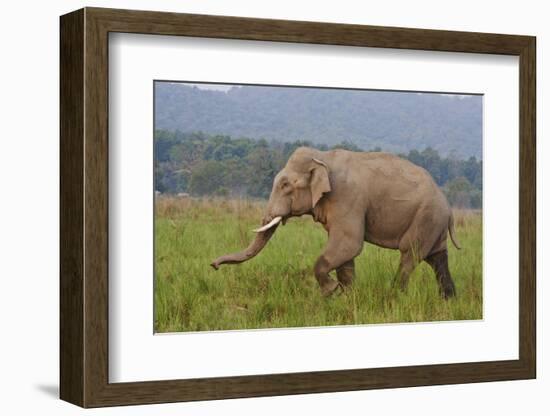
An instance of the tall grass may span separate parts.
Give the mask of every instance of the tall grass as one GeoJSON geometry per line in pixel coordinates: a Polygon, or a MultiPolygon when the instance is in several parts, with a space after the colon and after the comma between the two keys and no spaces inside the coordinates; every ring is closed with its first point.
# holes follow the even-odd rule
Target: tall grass
{"type": "Polygon", "coordinates": [[[250,230],[258,225],[263,213],[264,203],[246,200],[204,199],[200,200],[160,197],[156,204],[155,233],[155,331],[160,332],[197,331],[289,327],[482,319],[482,232],[481,211],[455,211],[455,226],[462,250],[458,251],[449,243],[449,266],[457,289],[457,298],[446,301],[439,297],[436,279],[430,267],[424,263],[420,264],[411,277],[408,290],[404,293],[392,289],[391,282],[399,260],[399,252],[367,244],[356,260],[356,279],[350,290],[327,299],[322,298],[312,271],[313,264],[323,249],[327,238],[324,230],[309,217],[291,219],[285,227],[280,227],[263,251],[254,259],[240,265],[224,265],[216,272],[208,265],[215,257],[244,248],[254,236],[250,230]]]}

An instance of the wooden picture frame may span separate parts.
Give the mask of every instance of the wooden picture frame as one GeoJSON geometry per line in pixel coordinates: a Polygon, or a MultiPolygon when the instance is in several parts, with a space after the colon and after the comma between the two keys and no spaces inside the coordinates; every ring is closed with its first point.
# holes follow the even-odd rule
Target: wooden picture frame
{"type": "Polygon", "coordinates": [[[535,274],[536,230],[535,65],[536,41],[534,37],[523,36],[306,22],[92,8],[86,8],[62,16],[60,20],[61,111],[60,198],[60,398],[83,407],[90,407],[345,391],[416,386],[526,379],[536,377],[535,274]],[[287,42],[510,55],[519,56],[520,183],[519,302],[519,360],[514,360],[297,373],[122,383],[109,383],[108,374],[108,115],[108,36],[110,32],[287,42]]]}

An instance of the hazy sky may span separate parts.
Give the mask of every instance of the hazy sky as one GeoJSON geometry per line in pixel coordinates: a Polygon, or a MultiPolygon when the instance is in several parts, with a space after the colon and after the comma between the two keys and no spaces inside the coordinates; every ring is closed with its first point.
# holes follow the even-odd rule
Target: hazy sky
{"type": "MultiPolygon", "coordinates": [[[[233,88],[239,85],[218,84],[200,83],[191,83],[183,82],[183,84],[196,87],[202,90],[211,90],[222,91],[226,92],[233,88]]],[[[458,98],[460,99],[468,97],[470,95],[450,94],[439,94],[441,95],[448,96],[458,98]]],[[[416,94],[422,94],[421,92],[416,94]]]]}
{"type": "Polygon", "coordinates": [[[194,86],[200,89],[209,90],[227,91],[233,87],[232,85],[216,84],[203,84],[185,83],[185,84],[190,86],[194,86]]]}

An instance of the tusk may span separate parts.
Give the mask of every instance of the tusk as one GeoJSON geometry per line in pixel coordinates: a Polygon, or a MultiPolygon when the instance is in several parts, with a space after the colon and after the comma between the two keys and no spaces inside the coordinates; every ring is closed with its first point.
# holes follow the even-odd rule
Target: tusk
{"type": "Polygon", "coordinates": [[[279,223],[282,219],[282,217],[280,216],[276,216],[272,221],[265,225],[259,228],[252,230],[257,233],[265,231],[270,228],[279,223]]]}

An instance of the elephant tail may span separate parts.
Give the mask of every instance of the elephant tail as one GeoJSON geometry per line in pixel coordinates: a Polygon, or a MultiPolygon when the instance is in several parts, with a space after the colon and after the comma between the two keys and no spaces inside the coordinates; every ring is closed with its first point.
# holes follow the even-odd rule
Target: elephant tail
{"type": "Polygon", "coordinates": [[[455,247],[460,250],[461,248],[457,241],[455,236],[454,223],[454,218],[452,212],[449,218],[448,229],[451,240],[455,247]]]}

